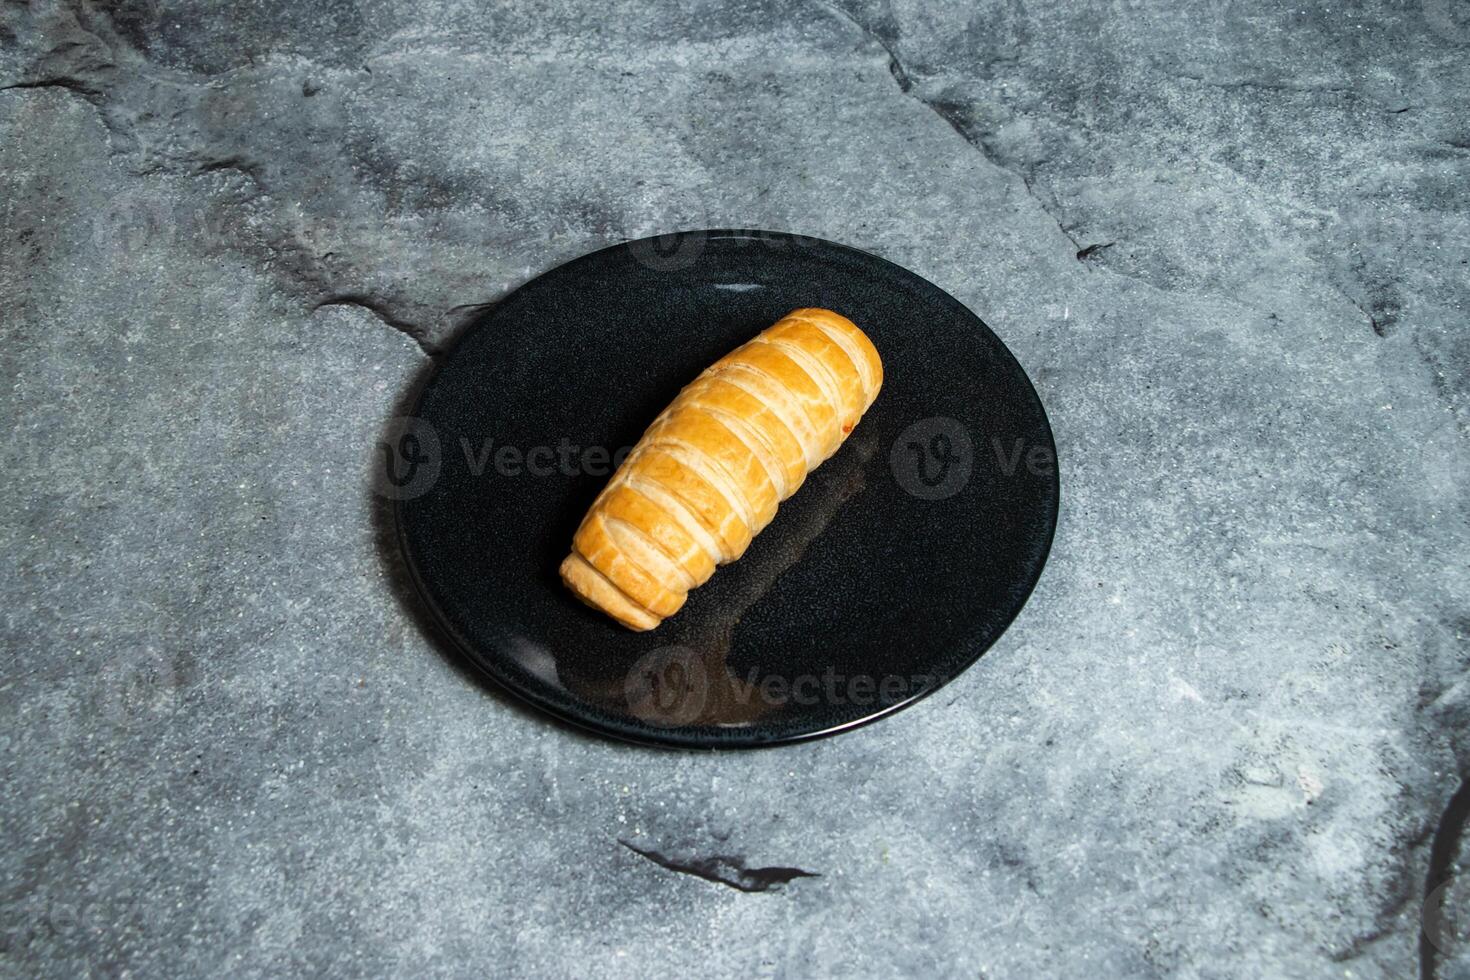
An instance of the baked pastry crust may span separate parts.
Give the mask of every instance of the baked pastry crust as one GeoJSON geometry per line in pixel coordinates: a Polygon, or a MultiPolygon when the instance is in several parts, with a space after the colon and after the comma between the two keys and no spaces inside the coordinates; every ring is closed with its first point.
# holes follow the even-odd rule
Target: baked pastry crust
{"type": "Polygon", "coordinates": [[[704,371],[657,417],[591,507],[574,536],[572,550],[559,569],[563,581],[580,599],[633,630],[650,630],[682,607],[690,590],[708,580],[717,566],[737,560],[812,470],[837,450],[879,393],[884,375],[880,358],[869,338],[853,322],[830,310],[803,307],[790,314],[704,371]]]}

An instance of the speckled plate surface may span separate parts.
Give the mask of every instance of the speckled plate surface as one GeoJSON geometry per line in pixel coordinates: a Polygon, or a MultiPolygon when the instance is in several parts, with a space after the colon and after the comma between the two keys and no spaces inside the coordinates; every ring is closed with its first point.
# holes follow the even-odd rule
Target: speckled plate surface
{"type": "Polygon", "coordinates": [[[840,732],[914,704],[968,668],[1011,624],[1039,578],[1053,537],[1060,493],[1055,448],[1043,406],[1015,357],[973,313],[928,281],[869,253],[834,243],[765,231],[702,231],[625,243],[574,260],[524,285],[468,329],[425,384],[410,417],[395,420],[384,436],[380,489],[395,499],[402,547],[425,603],[465,656],[498,683],[538,707],[598,732],[631,740],[696,747],[743,747],[787,742],[840,732]],[[742,556],[695,591],[682,611],[652,632],[634,634],[574,600],[556,576],[576,525],[610,474],[613,458],[702,368],[801,305],[833,308],[867,331],[884,359],[886,380],[877,401],[839,452],[816,471],[742,556]]]}

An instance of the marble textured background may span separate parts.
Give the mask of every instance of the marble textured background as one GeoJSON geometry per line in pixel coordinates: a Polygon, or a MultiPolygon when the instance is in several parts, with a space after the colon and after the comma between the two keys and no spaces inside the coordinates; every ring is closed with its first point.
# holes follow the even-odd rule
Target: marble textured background
{"type": "Polygon", "coordinates": [[[4,678],[0,678],[0,971],[8,975],[891,975],[1470,976],[1470,873],[1430,896],[1433,944],[1421,932],[1426,890],[1470,863],[1460,844],[1470,763],[1470,583],[1466,488],[1470,478],[1470,9],[1458,0],[1180,3],[1176,0],[563,3],[0,0],[0,317],[4,678]],[[1010,345],[1037,383],[1057,434],[1066,495],[1055,550],[1038,592],[1006,638],[941,696],[872,728],[780,751],[717,756],[639,750],[574,734],[483,688],[426,636],[407,605],[370,480],[375,438],[413,378],[473,311],[558,261],[631,236],[700,225],[781,228],[858,244],[916,270],[973,307],[1010,345]],[[773,866],[814,873],[773,887],[742,869],[773,866]]]}

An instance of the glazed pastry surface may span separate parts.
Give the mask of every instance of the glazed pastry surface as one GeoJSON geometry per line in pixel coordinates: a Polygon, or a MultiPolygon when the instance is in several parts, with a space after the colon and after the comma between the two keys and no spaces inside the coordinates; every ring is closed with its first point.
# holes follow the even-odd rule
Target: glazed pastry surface
{"type": "Polygon", "coordinates": [[[572,550],[559,569],[564,583],[581,599],[632,630],[650,630],[682,607],[690,590],[707,581],[718,566],[736,560],[776,513],[777,506],[799,488],[809,472],[835,452],[876,397],[882,382],[882,361],[868,337],[850,320],[827,309],[805,308],[793,312],[698,375],[654,421],[593,504],[573,537],[572,550]]]}

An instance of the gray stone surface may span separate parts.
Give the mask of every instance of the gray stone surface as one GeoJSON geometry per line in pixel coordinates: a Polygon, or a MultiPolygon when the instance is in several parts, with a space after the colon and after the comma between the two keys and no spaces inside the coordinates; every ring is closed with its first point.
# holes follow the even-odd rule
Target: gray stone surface
{"type": "Polygon", "coordinates": [[[1470,476],[1470,15],[1452,0],[1331,5],[1124,3],[561,4],[8,1],[0,5],[0,279],[4,679],[0,679],[0,972],[16,975],[499,975],[1412,976],[1470,976],[1468,880],[1435,894],[1433,944],[1420,941],[1426,886],[1467,866],[1453,794],[1470,764],[1470,546],[1465,489],[1470,476]],[[560,260],[626,237],[691,225],[784,228],[866,246],[927,276],[981,313],[1028,367],[1049,409],[1061,453],[1065,504],[1051,563],[1033,600],[1004,640],[939,698],[860,732],[779,751],[717,756],[633,749],[568,732],[482,687],[426,636],[408,606],[369,480],[376,435],[428,358],[476,308],[560,260]],[[738,890],[765,866],[814,872],[759,891],[738,890]]]}

